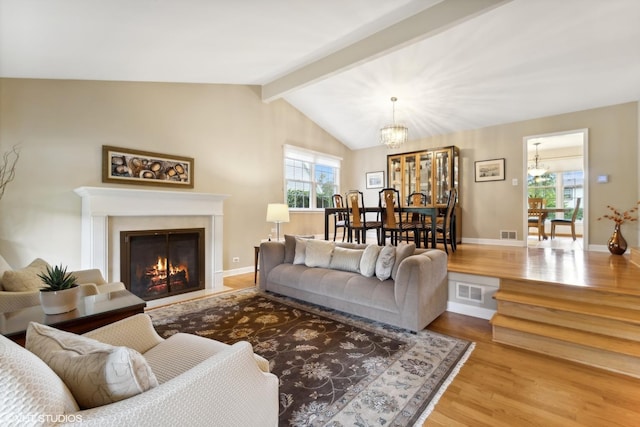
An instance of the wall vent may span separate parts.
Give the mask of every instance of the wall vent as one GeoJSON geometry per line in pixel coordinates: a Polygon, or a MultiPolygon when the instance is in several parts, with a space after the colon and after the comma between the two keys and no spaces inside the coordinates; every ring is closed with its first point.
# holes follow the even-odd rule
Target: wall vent
{"type": "Polygon", "coordinates": [[[500,239],[503,240],[517,240],[517,233],[516,231],[508,230],[500,230],[500,239]]]}
{"type": "Polygon", "coordinates": [[[480,303],[484,303],[484,295],[485,291],[484,287],[469,284],[458,282],[456,282],[456,296],[458,299],[472,301],[480,303]]]}

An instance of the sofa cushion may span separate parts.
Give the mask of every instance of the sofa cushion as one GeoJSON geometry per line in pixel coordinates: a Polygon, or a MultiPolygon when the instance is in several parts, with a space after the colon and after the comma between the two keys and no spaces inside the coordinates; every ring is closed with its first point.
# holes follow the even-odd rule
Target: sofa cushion
{"type": "Polygon", "coordinates": [[[39,323],[31,322],[27,330],[25,347],[46,362],[65,383],[72,393],[81,408],[91,408],[119,401],[138,394],[158,385],[157,380],[143,356],[132,348],[111,346],[93,339],[56,329],[39,323]]]}
{"type": "Polygon", "coordinates": [[[375,273],[377,278],[382,281],[389,279],[391,275],[394,264],[396,252],[396,247],[389,245],[382,248],[379,254],[376,262],[375,273]]]}
{"type": "Polygon", "coordinates": [[[360,272],[360,264],[364,251],[361,249],[351,249],[339,247],[334,247],[333,253],[329,267],[330,269],[340,270],[358,273],[360,272]]]}
{"type": "Polygon", "coordinates": [[[305,265],[308,267],[312,267],[329,268],[334,248],[335,248],[335,243],[331,241],[319,240],[307,240],[306,245],[305,265]]]}
{"type": "Polygon", "coordinates": [[[359,269],[361,274],[366,277],[372,277],[375,275],[375,271],[376,263],[381,247],[377,245],[368,245],[365,249],[361,258],[360,263],[359,269]]]}
{"type": "Polygon", "coordinates": [[[5,272],[13,269],[11,267],[1,255],[0,254],[0,291],[4,289],[2,283],[2,278],[5,272]]]}
{"type": "MultiPolygon", "coordinates": [[[[29,420],[33,421],[43,414],[47,414],[55,418],[57,415],[76,412],[79,408],[68,388],[59,376],[39,358],[34,354],[0,334],[0,389],[3,395],[0,415],[20,415],[24,421],[29,420]]],[[[18,425],[17,419],[13,425],[18,425]]]]}
{"type": "Polygon", "coordinates": [[[307,239],[296,237],[295,239],[296,243],[295,250],[295,254],[293,264],[299,265],[300,264],[304,265],[306,258],[306,247],[307,239]]]}
{"type": "Polygon", "coordinates": [[[39,258],[38,258],[22,269],[5,271],[2,278],[3,288],[8,291],[18,292],[19,291],[37,291],[44,285],[38,275],[46,272],[48,266],[50,265],[45,261],[39,258]]]}
{"type": "Polygon", "coordinates": [[[396,251],[394,265],[392,269],[391,277],[395,281],[398,268],[401,262],[406,258],[414,254],[416,247],[415,243],[401,243],[396,247],[396,251]]]}
{"type": "Polygon", "coordinates": [[[301,238],[309,239],[313,239],[314,237],[313,235],[301,236],[285,235],[285,256],[284,263],[292,263],[294,262],[296,246],[296,237],[301,238]]]}

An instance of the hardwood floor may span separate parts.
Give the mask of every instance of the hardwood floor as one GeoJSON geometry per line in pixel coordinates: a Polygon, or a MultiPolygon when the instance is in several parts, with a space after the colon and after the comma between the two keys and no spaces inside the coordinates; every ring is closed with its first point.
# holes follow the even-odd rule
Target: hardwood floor
{"type": "Polygon", "coordinates": [[[638,426],[640,422],[640,380],[552,357],[492,342],[491,326],[488,321],[447,312],[433,322],[427,329],[474,341],[477,346],[441,399],[423,426],[638,426]]]}
{"type": "MultiPolygon", "coordinates": [[[[476,348],[441,398],[423,426],[640,426],[640,379],[635,378],[493,342],[491,324],[486,320],[446,312],[429,325],[427,329],[476,342],[476,348]]],[[[497,277],[526,278],[548,282],[565,283],[581,287],[599,287],[623,294],[640,295],[639,267],[629,261],[629,256],[616,257],[601,253],[532,248],[486,246],[463,244],[449,257],[449,271],[497,277]]],[[[253,287],[253,273],[225,278],[225,285],[234,288],[253,287]]]]}

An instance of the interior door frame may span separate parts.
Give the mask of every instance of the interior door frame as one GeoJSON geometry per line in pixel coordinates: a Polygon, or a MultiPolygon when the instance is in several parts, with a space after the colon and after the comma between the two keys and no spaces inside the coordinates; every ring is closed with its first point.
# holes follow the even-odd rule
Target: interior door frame
{"type": "Polygon", "coordinates": [[[588,152],[589,132],[588,128],[582,128],[573,130],[526,136],[523,139],[523,208],[524,216],[523,227],[524,247],[528,246],[528,233],[529,231],[527,222],[528,216],[528,165],[529,161],[528,156],[528,144],[530,140],[561,135],[582,133],[583,145],[582,149],[583,159],[583,173],[584,177],[583,190],[583,199],[581,204],[583,208],[583,251],[587,251],[589,247],[588,231],[589,227],[589,185],[588,152]]]}

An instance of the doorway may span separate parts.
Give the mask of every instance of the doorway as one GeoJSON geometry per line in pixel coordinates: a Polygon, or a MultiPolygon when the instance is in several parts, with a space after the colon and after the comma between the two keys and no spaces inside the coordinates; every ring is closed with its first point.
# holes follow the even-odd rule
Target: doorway
{"type": "Polygon", "coordinates": [[[523,138],[524,148],[524,199],[525,207],[524,228],[525,244],[530,247],[585,250],[588,246],[588,166],[587,156],[588,150],[588,128],[570,131],[528,136],[523,138]],[[539,228],[529,225],[529,198],[542,198],[545,211],[539,228]],[[551,238],[552,219],[572,220],[574,210],[578,203],[579,207],[576,212],[575,229],[576,238],[574,242],[570,225],[556,225],[555,238],[551,238]]]}

